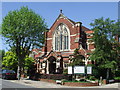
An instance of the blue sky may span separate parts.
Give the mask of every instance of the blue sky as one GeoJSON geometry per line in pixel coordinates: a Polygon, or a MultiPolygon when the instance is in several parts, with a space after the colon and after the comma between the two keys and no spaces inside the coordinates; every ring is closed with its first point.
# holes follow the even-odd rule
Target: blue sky
{"type": "Polygon", "coordinates": [[[59,11],[61,8],[63,11],[64,15],[71,19],[75,21],[81,21],[83,24],[84,25],[89,28],[90,27],[89,24],[93,20],[97,18],[99,18],[103,16],[103,17],[108,18],[108,17],[115,20],[118,18],[118,3],[116,2],[95,2],[97,3],[93,2],[65,2],[67,3],[63,2],[64,3],[60,2],[58,3],[52,2],[47,3],[49,2],[42,3],[44,2],[26,2],[28,3],[23,2],[19,2],[13,3],[14,2],[8,3],[10,2],[4,3],[6,2],[2,3],[2,17],[4,17],[9,11],[13,10],[20,9],[21,6],[27,6],[38,14],[42,16],[42,17],[46,19],[46,24],[47,22],[48,27],[50,27],[58,16],[60,12],[59,11]]]}
{"type": "MultiPolygon", "coordinates": [[[[21,6],[28,6],[28,8],[32,9],[34,12],[40,15],[45,19],[48,26],[48,28],[50,28],[60,13],[60,9],[62,9],[65,16],[66,16],[72,20],[76,22],[80,21],[81,23],[82,21],[83,25],[89,28],[91,28],[89,24],[95,19],[102,17],[107,18],[109,18],[113,20],[117,20],[118,18],[118,2],[3,2],[2,5],[2,17],[3,19],[5,15],[6,16],[9,11],[14,11],[12,10],[20,9],[21,6]]],[[[1,24],[1,19],[0,22],[1,24]]],[[[4,47],[3,49],[5,49],[4,47]]]]}

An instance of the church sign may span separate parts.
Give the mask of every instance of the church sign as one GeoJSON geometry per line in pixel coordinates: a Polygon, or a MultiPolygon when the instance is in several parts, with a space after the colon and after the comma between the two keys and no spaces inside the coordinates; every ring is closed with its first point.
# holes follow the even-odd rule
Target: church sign
{"type": "Polygon", "coordinates": [[[92,67],[91,66],[87,66],[87,74],[92,74],[92,67]]]}
{"type": "Polygon", "coordinates": [[[74,74],[84,74],[85,72],[85,66],[74,66],[74,74]]]}
{"type": "Polygon", "coordinates": [[[68,66],[68,74],[73,74],[73,70],[72,66],[68,66]]]}
{"type": "Polygon", "coordinates": [[[71,67],[73,66],[68,66],[68,74],[92,74],[92,67],[90,66],[77,66],[71,67]]]}

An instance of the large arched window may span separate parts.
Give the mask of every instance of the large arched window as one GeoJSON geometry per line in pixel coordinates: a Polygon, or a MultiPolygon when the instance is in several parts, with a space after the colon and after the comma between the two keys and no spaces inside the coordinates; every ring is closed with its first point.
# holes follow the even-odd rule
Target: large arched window
{"type": "Polygon", "coordinates": [[[69,45],[70,37],[69,31],[66,25],[61,23],[62,24],[59,24],[54,33],[53,38],[53,44],[54,50],[68,50],[69,49],[69,45]]]}

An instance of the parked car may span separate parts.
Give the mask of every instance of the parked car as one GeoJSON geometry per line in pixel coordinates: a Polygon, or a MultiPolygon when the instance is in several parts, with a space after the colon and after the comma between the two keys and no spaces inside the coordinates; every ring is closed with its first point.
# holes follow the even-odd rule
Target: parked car
{"type": "Polygon", "coordinates": [[[15,71],[11,70],[5,70],[7,69],[3,70],[2,71],[2,78],[5,79],[16,79],[17,73],[16,75],[15,71]]]}

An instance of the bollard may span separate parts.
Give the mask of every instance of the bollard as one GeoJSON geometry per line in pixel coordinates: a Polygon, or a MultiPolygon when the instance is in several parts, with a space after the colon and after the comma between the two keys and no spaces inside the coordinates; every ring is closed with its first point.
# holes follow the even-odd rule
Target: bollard
{"type": "Polygon", "coordinates": [[[103,79],[103,84],[107,84],[107,80],[105,79],[103,79]]]}

